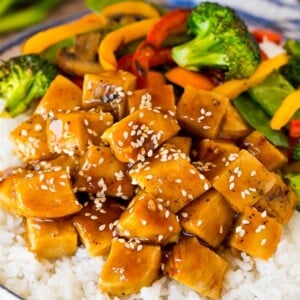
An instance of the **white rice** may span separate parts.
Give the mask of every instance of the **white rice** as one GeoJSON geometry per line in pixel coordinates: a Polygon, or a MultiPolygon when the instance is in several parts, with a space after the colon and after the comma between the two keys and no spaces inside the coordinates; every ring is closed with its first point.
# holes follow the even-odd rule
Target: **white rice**
{"type": "MultiPolygon", "coordinates": [[[[74,257],[65,257],[51,261],[37,259],[34,254],[27,250],[26,242],[23,237],[24,231],[21,218],[15,217],[5,212],[0,209],[0,282],[19,295],[28,300],[108,300],[109,296],[101,294],[97,288],[98,277],[105,258],[90,258],[84,248],[79,247],[74,257]]],[[[300,299],[300,212],[295,212],[293,217],[289,224],[285,227],[282,239],[274,256],[269,261],[263,261],[259,259],[252,259],[242,252],[241,259],[233,257],[229,252],[226,256],[231,266],[225,277],[222,300],[252,300],[256,299],[263,300],[279,300],[283,299],[294,300],[300,299]]],[[[149,300],[163,299],[174,300],[202,300],[206,299],[190,289],[174,281],[162,278],[149,287],[142,288],[140,293],[126,298],[132,300],[140,299],[149,300]]],[[[0,159],[0,169],[13,165],[19,165],[20,161],[11,154],[11,146],[8,140],[8,134],[25,116],[12,120],[0,120],[0,138],[1,142],[0,159]]],[[[114,300],[120,299],[114,296],[114,300]]]]}

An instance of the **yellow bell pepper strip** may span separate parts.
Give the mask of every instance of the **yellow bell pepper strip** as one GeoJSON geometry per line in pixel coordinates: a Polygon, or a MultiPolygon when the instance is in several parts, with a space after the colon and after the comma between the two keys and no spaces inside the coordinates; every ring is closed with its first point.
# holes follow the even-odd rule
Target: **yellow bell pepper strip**
{"type": "Polygon", "coordinates": [[[136,1],[123,1],[125,2],[115,3],[105,7],[101,10],[101,13],[104,17],[109,18],[115,15],[120,15],[120,14],[124,15],[129,14],[141,16],[147,18],[152,18],[159,17],[160,15],[157,9],[152,5],[148,3],[136,1]]]}
{"type": "Polygon", "coordinates": [[[231,99],[235,99],[236,97],[250,88],[260,83],[269,75],[275,70],[288,63],[289,58],[286,53],[282,53],[270,59],[266,60],[261,63],[253,74],[248,78],[243,79],[239,80],[232,80],[228,81],[221,85],[217,87],[213,90],[215,92],[231,99]]]}
{"type": "Polygon", "coordinates": [[[295,90],[297,91],[293,92],[286,97],[283,101],[280,106],[275,113],[270,123],[271,128],[275,130],[279,130],[289,122],[298,109],[300,109],[300,90],[295,90]]]}
{"type": "Polygon", "coordinates": [[[22,54],[36,53],[40,53],[49,47],[61,41],[79,34],[93,30],[98,29],[102,27],[107,24],[107,19],[103,16],[99,15],[95,13],[91,13],[69,23],[57,26],[38,33],[30,37],[23,45],[22,50],[22,54]]]}
{"type": "Polygon", "coordinates": [[[104,70],[108,70],[112,71],[117,70],[118,63],[114,53],[121,45],[129,42],[133,40],[141,38],[144,36],[146,36],[150,29],[158,22],[160,18],[150,18],[152,19],[147,19],[137,22],[132,23],[113,31],[106,35],[100,44],[98,51],[99,61],[104,70]]]}

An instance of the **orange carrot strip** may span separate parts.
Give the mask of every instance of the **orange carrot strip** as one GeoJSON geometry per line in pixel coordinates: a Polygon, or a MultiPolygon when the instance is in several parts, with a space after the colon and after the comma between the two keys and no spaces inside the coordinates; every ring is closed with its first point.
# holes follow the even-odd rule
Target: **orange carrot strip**
{"type": "Polygon", "coordinates": [[[198,89],[207,90],[211,90],[215,87],[211,81],[204,75],[200,73],[187,70],[183,68],[179,67],[175,67],[166,72],[165,76],[169,81],[182,87],[186,87],[188,85],[198,89]]]}

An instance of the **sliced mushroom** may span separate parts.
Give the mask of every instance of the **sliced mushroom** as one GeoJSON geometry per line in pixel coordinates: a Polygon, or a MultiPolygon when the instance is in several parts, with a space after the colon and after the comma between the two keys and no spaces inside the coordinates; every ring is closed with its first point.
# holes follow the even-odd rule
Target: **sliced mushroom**
{"type": "Polygon", "coordinates": [[[81,34],[75,37],[75,48],[64,48],[60,50],[57,56],[57,63],[60,69],[69,74],[78,76],[83,77],[87,73],[92,73],[92,74],[101,72],[102,70],[97,58],[97,52],[101,37],[100,32],[88,32],[90,33],[81,34]]]}

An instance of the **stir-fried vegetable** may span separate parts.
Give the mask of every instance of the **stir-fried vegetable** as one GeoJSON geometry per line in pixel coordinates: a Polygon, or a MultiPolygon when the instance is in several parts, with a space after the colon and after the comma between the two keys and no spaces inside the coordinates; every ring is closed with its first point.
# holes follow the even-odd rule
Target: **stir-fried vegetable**
{"type": "Polygon", "coordinates": [[[49,85],[56,75],[57,71],[55,67],[47,61],[41,58],[37,55],[31,54],[33,55],[25,55],[12,58],[0,65],[0,95],[2,110],[6,109],[11,116],[15,116],[27,110],[32,102],[42,97],[48,89],[49,85]]]}
{"type": "Polygon", "coordinates": [[[203,2],[192,11],[188,19],[188,30],[195,38],[187,43],[173,48],[173,57],[178,65],[193,70],[200,70],[205,67],[221,69],[225,71],[225,75],[227,79],[236,78],[242,78],[249,77],[256,69],[261,59],[259,48],[257,43],[249,33],[245,24],[236,14],[233,10],[215,3],[203,2]]]}
{"type": "Polygon", "coordinates": [[[254,128],[260,132],[270,140],[274,144],[277,146],[288,147],[288,141],[286,137],[283,132],[277,131],[271,129],[269,123],[270,123],[270,119],[266,113],[260,108],[260,106],[255,103],[245,94],[243,94],[236,98],[233,102],[236,107],[246,121],[254,128]]]}
{"type": "Polygon", "coordinates": [[[2,0],[0,6],[0,34],[15,30],[21,29],[34,24],[40,22],[46,18],[50,11],[52,9],[63,1],[59,0],[52,0],[36,1],[14,0],[2,0]]]}
{"type": "Polygon", "coordinates": [[[284,46],[286,50],[291,57],[288,64],[282,68],[281,69],[282,74],[286,77],[289,82],[296,88],[300,88],[300,41],[292,40],[287,40],[284,46]]]}

